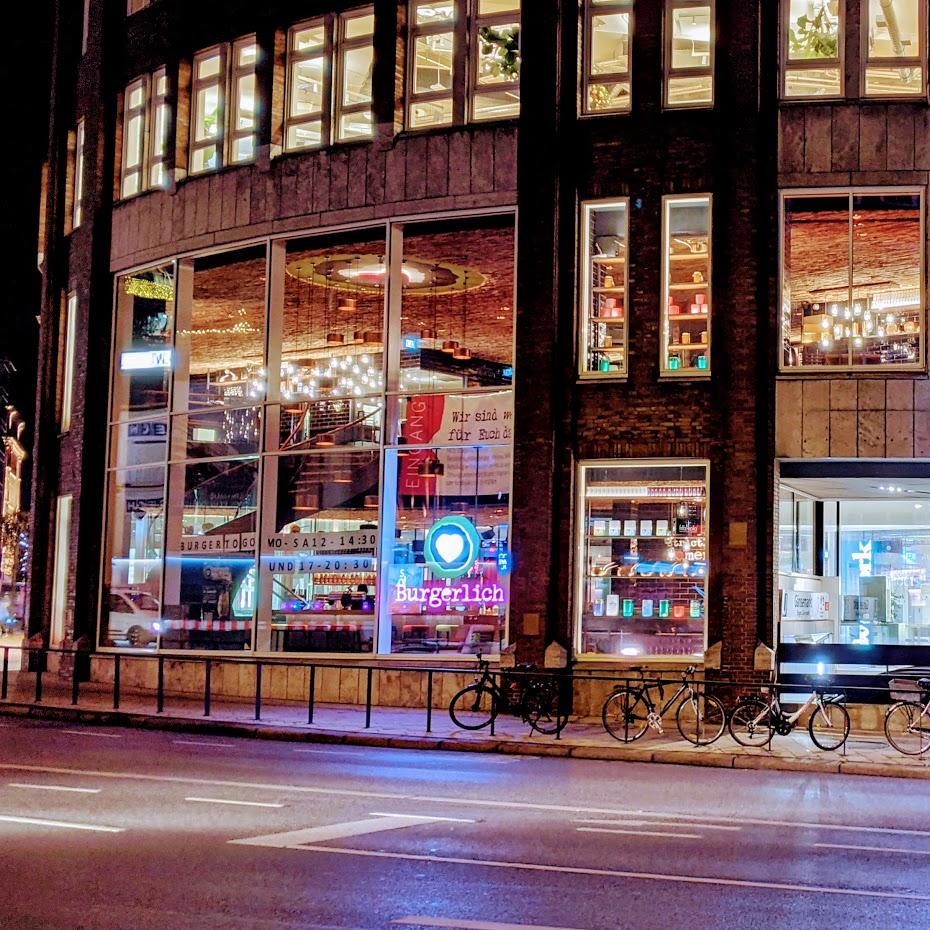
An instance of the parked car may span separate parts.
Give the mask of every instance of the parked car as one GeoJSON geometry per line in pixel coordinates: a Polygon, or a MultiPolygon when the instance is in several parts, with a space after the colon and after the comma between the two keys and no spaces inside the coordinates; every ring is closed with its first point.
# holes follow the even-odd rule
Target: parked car
{"type": "Polygon", "coordinates": [[[132,646],[149,646],[155,643],[161,630],[161,616],[160,605],[157,599],[146,592],[127,588],[113,588],[107,596],[108,620],[108,637],[111,641],[124,640],[132,646]]]}

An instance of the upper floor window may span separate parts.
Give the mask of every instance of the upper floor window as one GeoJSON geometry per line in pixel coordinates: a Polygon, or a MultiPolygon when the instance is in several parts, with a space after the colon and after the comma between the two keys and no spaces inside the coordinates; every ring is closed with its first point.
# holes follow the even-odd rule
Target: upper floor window
{"type": "Polygon", "coordinates": [[[781,334],[781,368],[787,370],[874,368],[884,366],[919,368],[923,359],[924,281],[922,195],[918,190],[855,190],[824,193],[816,191],[784,194],[782,205],[781,334]]]}
{"type": "Polygon", "coordinates": [[[236,40],[231,46],[221,45],[196,53],[193,65],[190,172],[194,174],[221,168],[225,163],[244,163],[254,159],[257,139],[257,104],[255,70],[258,53],[255,35],[236,40]]]}
{"type": "Polygon", "coordinates": [[[712,265],[711,244],[711,195],[666,196],[663,201],[663,280],[664,286],[662,339],[661,376],[703,377],[710,374],[711,332],[711,275],[712,265]]]}
{"type": "Polygon", "coordinates": [[[125,90],[123,108],[123,143],[120,191],[122,197],[128,197],[150,188],[165,186],[167,178],[165,163],[168,146],[168,114],[166,69],[162,67],[150,75],[145,75],[130,83],[125,90]]]}
{"type": "Polygon", "coordinates": [[[287,99],[285,150],[324,146],[333,142],[370,136],[372,132],[372,82],[374,15],[371,6],[303,22],[290,28],[288,40],[287,99]]]}
{"type": "Polygon", "coordinates": [[[840,97],[843,92],[843,77],[842,64],[843,6],[840,0],[783,0],[783,95],[788,98],[821,97],[840,97]]]}
{"type": "Polygon", "coordinates": [[[127,15],[132,15],[146,8],[151,5],[152,0],[128,0],[127,11],[127,15]]]}
{"type": "Polygon", "coordinates": [[[863,95],[882,97],[923,96],[926,85],[924,68],[926,59],[927,5],[926,0],[864,0],[867,7],[863,12],[866,33],[864,37],[866,52],[863,86],[863,95]]]}
{"type": "Polygon", "coordinates": [[[85,122],[82,118],[77,124],[75,139],[74,174],[72,221],[72,229],[77,229],[81,224],[83,216],[83,198],[85,159],[84,147],[85,143],[85,122]]]}
{"type": "Polygon", "coordinates": [[[669,108],[704,107],[714,105],[714,41],[715,29],[713,0],[668,0],[666,7],[665,42],[665,77],[664,104],[669,108]]]}
{"type": "Polygon", "coordinates": [[[408,110],[408,127],[418,128],[519,116],[520,28],[520,0],[411,0],[409,17],[408,110]]]}
{"type": "Polygon", "coordinates": [[[582,110],[585,114],[608,112],[629,111],[631,106],[631,47],[633,0],[584,0],[582,110]]]}

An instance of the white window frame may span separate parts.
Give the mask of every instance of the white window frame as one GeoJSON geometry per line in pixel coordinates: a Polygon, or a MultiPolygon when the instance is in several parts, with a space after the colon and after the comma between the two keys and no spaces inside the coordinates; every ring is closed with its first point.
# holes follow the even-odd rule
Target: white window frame
{"type": "Polygon", "coordinates": [[[918,18],[918,48],[915,54],[896,58],[872,58],[869,54],[869,24],[870,0],[862,0],[861,9],[861,47],[860,92],[861,97],[876,100],[886,99],[918,101],[927,97],[927,73],[928,13],[926,0],[911,0],[917,4],[918,18]],[[921,69],[921,88],[915,92],[903,92],[899,94],[883,93],[867,93],[867,82],[869,68],[888,68],[897,69],[908,66],[921,69]]]}
{"type": "MultiPolygon", "coordinates": [[[[713,195],[708,193],[665,195],[662,204],[661,322],[659,372],[661,379],[697,380],[710,378],[712,369],[712,322],[714,307],[712,287],[713,277],[713,195]],[[669,313],[671,298],[670,212],[673,206],[691,201],[695,203],[706,203],[708,216],[707,247],[707,279],[703,282],[706,302],[710,309],[702,319],[706,320],[706,331],[707,335],[705,355],[708,363],[704,369],[688,368],[672,369],[668,362],[671,345],[669,338],[672,320],[669,313]]],[[[706,343],[689,343],[696,352],[706,343]]],[[[685,285],[680,285],[683,290],[687,289],[685,285]]]]}
{"type": "Polygon", "coordinates": [[[846,21],[844,4],[846,0],[841,0],[838,7],[837,46],[837,55],[835,59],[819,58],[789,60],[789,48],[790,0],[781,0],[780,42],[780,59],[779,96],[784,101],[827,101],[841,99],[845,97],[845,35],[846,21]],[[834,95],[804,94],[787,95],[787,77],[790,72],[828,70],[837,69],[839,78],[839,91],[834,95]]]}
{"type": "MultiPolygon", "coordinates": [[[[779,316],[778,339],[778,375],[810,377],[814,373],[827,379],[838,373],[859,373],[868,375],[925,371],[927,366],[927,251],[925,245],[927,232],[925,191],[923,187],[891,186],[887,187],[854,187],[786,189],[779,192],[778,219],[779,226],[778,245],[778,298],[779,316]],[[923,245],[920,254],[920,292],[923,303],[919,315],[920,323],[918,359],[912,363],[896,363],[880,365],[785,366],[783,354],[785,320],[782,311],[785,287],[785,203],[789,198],[800,197],[813,198],[819,196],[849,196],[850,224],[852,223],[853,200],[856,196],[885,195],[889,194],[918,195],[920,200],[920,240],[923,245]]],[[[850,225],[849,265],[850,275],[849,289],[851,294],[853,286],[853,239],[850,225]]]]}
{"type": "Polygon", "coordinates": [[[373,121],[371,131],[364,134],[343,135],[341,127],[343,117],[366,112],[372,114],[372,93],[370,88],[368,100],[361,103],[345,104],[345,79],[346,75],[345,60],[347,52],[368,47],[372,47],[372,61],[374,61],[374,24],[370,34],[347,38],[347,26],[353,20],[368,17],[374,17],[374,6],[368,6],[338,14],[334,24],[336,31],[333,46],[335,58],[335,71],[336,79],[333,83],[334,88],[332,137],[337,142],[349,142],[359,139],[370,138],[373,133],[373,121]]]}
{"type": "Polygon", "coordinates": [[[140,194],[146,189],[148,140],[149,132],[149,107],[150,87],[148,75],[142,75],[128,84],[125,90],[123,100],[123,139],[120,178],[120,199],[125,199],[140,194]],[[132,166],[127,165],[131,141],[130,125],[136,118],[140,120],[140,135],[138,141],[138,163],[132,166]],[[135,107],[130,103],[137,90],[141,90],[141,103],[135,107]],[[135,180],[135,189],[127,192],[127,184],[135,180]]]}
{"type": "Polygon", "coordinates": [[[299,22],[289,27],[287,43],[286,80],[286,100],[284,134],[284,151],[297,151],[325,147],[330,144],[331,130],[330,103],[333,91],[332,46],[331,22],[325,17],[316,17],[299,22]],[[321,90],[321,108],[319,112],[292,116],[292,102],[295,91],[295,75],[300,62],[322,57],[323,83],[321,90]],[[320,145],[289,145],[291,130],[320,122],[320,145]],[[313,29],[322,29],[324,44],[300,51],[295,48],[295,40],[298,33],[313,29]]]}
{"type": "Polygon", "coordinates": [[[219,170],[225,166],[226,120],[226,98],[227,94],[229,49],[228,45],[216,45],[200,50],[194,55],[191,82],[191,106],[189,174],[193,176],[219,170]],[[218,98],[216,123],[217,127],[216,135],[197,140],[197,128],[202,119],[199,102],[200,91],[214,85],[217,89],[218,98]],[[216,153],[216,166],[194,169],[197,153],[215,147],[216,153]],[[218,73],[208,78],[201,78],[198,74],[200,62],[219,55],[218,73]]]}
{"type": "Polygon", "coordinates": [[[574,542],[574,570],[572,618],[574,651],[579,662],[593,662],[620,663],[633,661],[654,664],[691,661],[686,655],[638,655],[634,657],[619,655],[582,653],[586,562],[586,511],[585,507],[586,473],[587,469],[606,468],[690,467],[697,466],[704,468],[705,494],[703,500],[706,516],[704,531],[707,571],[703,578],[705,593],[703,601],[704,653],[708,649],[709,610],[713,566],[710,559],[711,485],[710,460],[698,458],[669,458],[660,459],[613,458],[609,459],[579,459],[575,465],[574,542]]]}
{"type": "Polygon", "coordinates": [[[715,69],[716,19],[715,0],[666,0],[665,8],[664,71],[663,89],[664,97],[664,108],[669,109],[702,109],[713,108],[715,101],[715,69]],[[710,39],[708,51],[708,65],[690,68],[675,68],[673,64],[674,18],[676,12],[708,8],[710,17],[710,39]],[[675,103],[671,101],[670,85],[673,78],[690,78],[709,77],[711,91],[710,100],[691,103],[675,103]]]}
{"type": "Polygon", "coordinates": [[[581,206],[581,264],[581,299],[579,307],[578,336],[578,366],[579,378],[587,380],[625,380],[628,375],[628,354],[630,317],[629,310],[629,241],[630,197],[582,201],[581,206]],[[586,368],[590,345],[590,329],[595,320],[593,312],[593,302],[596,291],[592,282],[592,273],[598,257],[593,254],[590,230],[596,213],[615,209],[624,208],[624,256],[604,258],[603,263],[609,268],[616,287],[622,289],[623,303],[623,344],[613,346],[622,357],[621,367],[616,371],[595,371],[586,368]],[[616,283],[617,272],[622,273],[622,283],[616,283]]]}
{"type": "Polygon", "coordinates": [[[169,87],[166,67],[162,66],[150,75],[150,96],[149,143],[147,150],[147,180],[149,189],[157,189],[167,186],[168,181],[166,164],[169,154],[171,131],[171,107],[168,99],[169,87]]]}
{"type": "Polygon", "coordinates": [[[51,610],[50,611],[50,633],[52,646],[60,645],[64,639],[67,614],[68,591],[70,576],[70,542],[73,496],[69,494],[57,496],[56,503],[51,610]]]}
{"type": "Polygon", "coordinates": [[[617,0],[613,2],[594,5],[591,0],[583,0],[582,21],[582,66],[580,96],[580,112],[582,116],[609,116],[630,113],[632,106],[632,85],[633,41],[635,25],[635,13],[633,0],[617,0]],[[626,72],[613,72],[594,76],[592,72],[592,65],[594,18],[600,15],[614,15],[625,14],[629,16],[627,67],[626,72]],[[595,108],[590,106],[590,91],[592,86],[607,85],[612,86],[627,84],[630,89],[625,101],[627,106],[615,106],[604,108],[595,108]]]}
{"type": "Polygon", "coordinates": [[[260,103],[257,75],[257,67],[260,51],[256,36],[253,34],[236,40],[232,43],[231,54],[227,59],[230,71],[228,101],[228,118],[226,127],[227,147],[225,163],[232,164],[246,164],[255,160],[258,141],[258,126],[260,103]],[[252,76],[253,94],[253,109],[250,126],[240,128],[239,124],[243,111],[242,83],[252,76]],[[251,137],[252,141],[250,153],[242,156],[237,155],[237,143],[251,137]],[[251,46],[254,50],[254,57],[250,63],[242,64],[240,58],[243,52],[251,46]]]}
{"type": "Polygon", "coordinates": [[[471,20],[470,48],[475,51],[470,55],[469,70],[469,87],[467,95],[467,101],[469,113],[469,121],[477,123],[490,122],[497,120],[518,118],[519,114],[520,83],[519,72],[516,80],[484,84],[480,82],[479,67],[481,60],[480,48],[481,44],[480,30],[485,27],[493,27],[512,24],[517,19],[517,29],[522,30],[522,8],[518,1],[516,11],[492,14],[480,12],[480,0],[476,0],[477,5],[471,20]],[[479,116],[476,112],[476,99],[479,95],[488,93],[510,93],[516,97],[516,112],[499,116],[479,116]]]}
{"type": "Polygon", "coordinates": [[[78,229],[83,219],[83,204],[85,157],[84,149],[85,143],[85,121],[82,117],[77,124],[75,138],[74,176],[72,220],[72,231],[78,229]]]}
{"type": "Polygon", "coordinates": [[[78,304],[78,298],[76,292],[70,292],[67,297],[65,309],[65,317],[63,331],[62,382],[61,405],[59,420],[59,429],[62,434],[69,432],[71,426],[73,410],[74,379],[78,304]]]}

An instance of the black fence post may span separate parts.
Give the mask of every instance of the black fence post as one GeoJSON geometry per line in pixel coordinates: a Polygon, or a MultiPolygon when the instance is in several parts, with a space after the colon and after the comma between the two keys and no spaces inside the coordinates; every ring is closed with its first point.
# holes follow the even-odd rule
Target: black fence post
{"type": "Polygon", "coordinates": [[[9,655],[10,646],[3,646],[2,673],[2,682],[0,682],[0,699],[7,700],[8,690],[9,655]]]}
{"type": "Polygon", "coordinates": [[[255,705],[255,720],[259,721],[261,717],[262,687],[262,665],[259,661],[256,665],[255,705]]]}
{"type": "Polygon", "coordinates": [[[492,687],[490,692],[491,696],[491,709],[490,732],[491,737],[495,735],[495,727],[497,704],[496,700],[497,690],[493,685],[498,682],[502,687],[503,677],[497,678],[492,675],[491,681],[492,687]]]}
{"type": "Polygon", "coordinates": [[[164,709],[164,656],[158,656],[157,681],[157,713],[162,713],[164,709]]]}
{"type": "Polygon", "coordinates": [[[120,681],[121,659],[121,655],[117,652],[114,657],[113,699],[113,709],[118,709],[120,701],[120,681]]]}
{"type": "Polygon", "coordinates": [[[76,663],[72,668],[72,678],[71,703],[74,707],[79,703],[79,684],[80,680],[76,663]]]}
{"type": "Polygon", "coordinates": [[[34,702],[39,704],[42,700],[42,678],[46,657],[43,653],[39,653],[39,660],[37,664],[35,690],[34,702]]]}
{"type": "Polygon", "coordinates": [[[427,734],[431,732],[432,713],[433,693],[433,670],[428,670],[427,693],[427,707],[426,730],[427,734]]]}
{"type": "Polygon", "coordinates": [[[366,704],[366,716],[365,729],[370,728],[371,722],[372,696],[373,672],[373,668],[369,667],[367,671],[366,704]]]}
{"type": "Polygon", "coordinates": [[[212,669],[212,660],[207,658],[205,666],[204,702],[204,716],[208,718],[211,714],[211,691],[212,669]]]}
{"type": "Polygon", "coordinates": [[[314,720],[315,688],[316,666],[311,664],[309,672],[308,707],[308,724],[313,724],[314,720]]]}

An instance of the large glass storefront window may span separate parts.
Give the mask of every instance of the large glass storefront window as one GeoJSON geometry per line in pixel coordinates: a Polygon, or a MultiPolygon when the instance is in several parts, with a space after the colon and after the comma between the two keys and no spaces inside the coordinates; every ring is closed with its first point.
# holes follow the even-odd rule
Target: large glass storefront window
{"type": "Polygon", "coordinates": [[[613,461],[580,464],[578,474],[576,597],[576,648],[581,655],[626,658],[704,656],[706,623],[708,472],[707,462],[673,462],[613,461]]]}
{"type": "Polygon", "coordinates": [[[781,315],[782,369],[789,370],[832,368],[921,367],[923,354],[924,282],[924,243],[921,192],[891,190],[819,194],[812,192],[784,195],[783,224],[781,315]]]}
{"type": "Polygon", "coordinates": [[[299,652],[496,651],[507,632],[512,422],[514,251],[513,217],[400,225],[288,241],[191,259],[118,279],[106,571],[100,644],[299,652]],[[469,542],[469,562],[456,574],[447,572],[450,551],[449,532],[469,542]],[[426,604],[398,593],[400,582],[425,592],[426,604]],[[423,556],[427,537],[437,539],[431,563],[423,556]]]}

